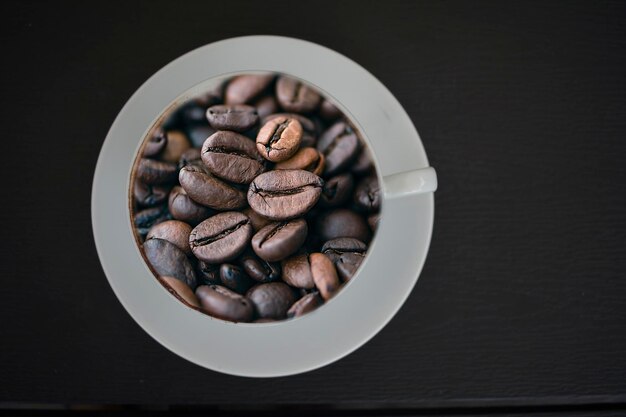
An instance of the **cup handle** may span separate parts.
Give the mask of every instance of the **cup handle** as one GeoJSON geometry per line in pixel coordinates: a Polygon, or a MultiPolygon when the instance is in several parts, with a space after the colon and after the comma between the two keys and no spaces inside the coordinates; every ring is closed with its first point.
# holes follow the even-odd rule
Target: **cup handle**
{"type": "Polygon", "coordinates": [[[404,172],[389,175],[384,177],[383,181],[385,185],[385,199],[393,199],[405,197],[411,195],[433,192],[437,189],[437,176],[434,168],[430,167],[404,172]]]}

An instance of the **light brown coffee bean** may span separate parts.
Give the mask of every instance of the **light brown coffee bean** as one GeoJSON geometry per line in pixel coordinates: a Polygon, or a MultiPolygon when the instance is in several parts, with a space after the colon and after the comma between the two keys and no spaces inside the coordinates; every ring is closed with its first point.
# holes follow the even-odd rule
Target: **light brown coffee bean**
{"type": "Polygon", "coordinates": [[[318,289],[323,299],[328,300],[333,297],[335,293],[339,288],[340,284],[336,269],[331,260],[322,253],[312,253],[309,258],[311,266],[311,271],[315,285],[318,289]]]}

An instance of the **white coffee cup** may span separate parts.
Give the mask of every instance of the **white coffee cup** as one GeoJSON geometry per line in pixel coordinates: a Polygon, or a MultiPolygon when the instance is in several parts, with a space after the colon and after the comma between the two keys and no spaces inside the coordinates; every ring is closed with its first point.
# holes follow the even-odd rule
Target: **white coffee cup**
{"type": "Polygon", "coordinates": [[[201,47],[171,62],[145,82],[128,101],[115,120],[102,147],[94,177],[92,193],[92,225],[98,253],[105,273],[118,299],[139,325],[157,341],[178,355],[201,366],[228,374],[261,377],[290,375],[318,368],[341,358],[367,342],[394,316],[414,287],[425,260],[431,237],[434,215],[434,194],[437,184],[435,170],[430,167],[418,133],[403,108],[387,89],[367,71],[351,60],[327,48],[302,40],[271,36],[251,36],[225,40],[201,47]],[[213,318],[188,307],[171,295],[154,277],[142,258],[134,238],[128,202],[131,168],[142,140],[163,110],[183,101],[218,77],[237,73],[267,71],[285,73],[313,84],[333,100],[352,121],[370,147],[378,172],[383,195],[380,224],[367,256],[356,274],[333,299],[317,310],[299,318],[280,322],[259,324],[232,323],[213,318]]]}

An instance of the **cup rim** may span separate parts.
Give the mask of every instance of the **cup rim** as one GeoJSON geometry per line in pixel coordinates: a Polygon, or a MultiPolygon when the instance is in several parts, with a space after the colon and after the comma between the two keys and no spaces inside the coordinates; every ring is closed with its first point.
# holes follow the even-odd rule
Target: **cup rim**
{"type": "Polygon", "coordinates": [[[98,254],[106,276],[118,299],[137,323],[158,342],[180,356],[203,367],[232,375],[265,377],[291,375],[324,366],[348,354],[369,340],[395,315],[410,293],[424,264],[431,237],[434,217],[434,196],[430,193],[389,200],[385,198],[385,176],[428,166],[428,161],[417,131],[401,105],[381,83],[362,67],[338,53],[319,45],[298,39],[273,36],[249,36],[223,40],[198,48],[169,63],[144,83],[122,108],[106,137],[96,166],[92,191],[92,226],[98,254]],[[227,322],[204,314],[185,305],[166,291],[147,266],[135,241],[127,198],[133,163],[146,133],[167,107],[207,80],[229,73],[267,71],[286,73],[311,83],[332,99],[357,127],[365,140],[374,159],[383,195],[380,221],[376,235],[365,259],[354,278],[328,303],[314,312],[294,320],[252,325],[227,322]],[[399,277],[387,283],[383,294],[377,291],[381,274],[399,277]],[[396,142],[391,148],[382,133],[388,133],[396,142]],[[315,62],[326,62],[323,71],[315,62]],[[254,362],[255,355],[263,359],[263,363],[254,362]],[[377,308],[367,307],[376,300],[377,308]]]}

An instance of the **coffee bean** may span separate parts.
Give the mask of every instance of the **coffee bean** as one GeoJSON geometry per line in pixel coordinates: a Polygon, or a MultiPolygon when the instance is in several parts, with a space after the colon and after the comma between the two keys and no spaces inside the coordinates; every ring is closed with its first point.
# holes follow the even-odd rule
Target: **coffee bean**
{"type": "Polygon", "coordinates": [[[207,126],[207,121],[205,117],[206,107],[202,104],[196,101],[192,101],[182,106],[179,110],[179,119],[181,124],[185,126],[207,126]]]}
{"type": "Polygon", "coordinates": [[[138,164],[136,174],[139,180],[148,185],[154,185],[170,183],[175,181],[177,173],[177,168],[176,164],[144,158],[141,158],[138,164]]]}
{"type": "Polygon", "coordinates": [[[286,313],[289,308],[296,300],[294,293],[287,285],[281,282],[268,283],[258,284],[248,291],[247,297],[252,303],[259,318],[266,318],[281,319],[286,317],[286,313]]]}
{"type": "Polygon", "coordinates": [[[316,287],[320,292],[321,295],[324,300],[329,300],[339,288],[339,281],[335,267],[331,260],[322,253],[312,253],[309,257],[311,268],[311,272],[316,287]]]}
{"type": "Polygon", "coordinates": [[[177,163],[184,152],[191,147],[191,144],[184,133],[181,131],[168,131],[167,134],[167,143],[161,155],[161,159],[166,162],[177,163]]]}
{"type": "Polygon", "coordinates": [[[324,167],[324,156],[314,148],[310,147],[302,147],[292,157],[275,165],[274,169],[302,169],[313,173],[318,176],[322,174],[324,167]]]}
{"type": "Polygon", "coordinates": [[[206,112],[206,117],[210,124],[214,129],[240,132],[244,132],[252,127],[258,122],[259,118],[256,108],[248,105],[239,104],[237,105],[215,105],[209,108],[206,112]]]}
{"type": "Polygon", "coordinates": [[[218,131],[207,139],[204,144],[201,152],[203,161],[207,169],[214,175],[225,180],[241,184],[248,184],[257,176],[265,170],[262,159],[258,153],[254,143],[246,137],[231,131],[218,131]]]}
{"type": "Polygon", "coordinates": [[[299,121],[293,118],[285,117],[277,117],[267,122],[260,130],[256,139],[256,144],[259,154],[269,161],[278,162],[289,159],[299,148],[302,136],[302,127],[299,121]]]}
{"type": "Polygon", "coordinates": [[[242,104],[249,103],[267,88],[274,78],[274,74],[256,74],[252,75],[244,75],[233,78],[226,87],[225,92],[225,100],[226,104],[242,104]]]}
{"type": "Polygon", "coordinates": [[[351,238],[338,238],[329,241],[324,244],[321,251],[330,259],[334,262],[335,266],[340,277],[345,281],[350,280],[362,262],[367,252],[367,245],[359,240],[351,238]]]}
{"type": "Polygon", "coordinates": [[[171,293],[184,302],[191,306],[199,308],[200,304],[192,289],[188,285],[182,281],[176,278],[168,276],[161,276],[160,279],[167,289],[171,293]]]}
{"type": "Polygon", "coordinates": [[[277,99],[281,107],[288,111],[292,112],[305,113],[314,111],[320,103],[321,97],[317,92],[317,91],[295,79],[290,77],[280,76],[276,84],[276,93],[277,99]]]}
{"type": "Polygon", "coordinates": [[[206,285],[221,284],[220,273],[220,264],[210,264],[202,261],[198,261],[196,268],[196,274],[198,285],[206,285]]]}
{"type": "Polygon", "coordinates": [[[352,174],[348,172],[334,176],[325,182],[320,198],[319,203],[319,207],[335,207],[344,204],[352,195],[354,184],[354,182],[352,174]]]}
{"type": "Polygon", "coordinates": [[[256,100],[253,104],[257,111],[259,118],[262,119],[269,115],[278,112],[278,104],[275,98],[271,95],[267,95],[260,98],[256,100]]]}
{"type": "Polygon", "coordinates": [[[319,292],[313,292],[305,295],[291,306],[287,312],[287,318],[299,317],[314,310],[323,304],[323,300],[320,296],[319,292]]]}
{"type": "Polygon", "coordinates": [[[187,134],[194,148],[201,148],[206,139],[210,136],[216,132],[216,130],[209,126],[195,126],[187,129],[187,134]]]}
{"type": "Polygon", "coordinates": [[[212,263],[219,263],[231,261],[241,254],[249,242],[252,235],[252,227],[249,220],[244,214],[237,212],[224,212],[215,215],[202,222],[192,230],[189,239],[189,244],[194,255],[199,259],[205,262],[212,263]]]}
{"type": "Polygon", "coordinates": [[[282,270],[282,279],[288,284],[294,287],[298,288],[311,289],[315,286],[311,272],[311,266],[309,260],[309,256],[306,252],[302,254],[298,254],[286,259],[281,262],[282,270]]]}
{"type": "Polygon", "coordinates": [[[212,316],[234,322],[247,322],[252,319],[254,312],[253,304],[248,299],[225,287],[217,285],[202,285],[197,288],[195,293],[201,305],[202,309],[212,316]]]}
{"type": "Polygon", "coordinates": [[[358,209],[369,212],[374,212],[379,210],[380,208],[381,195],[378,180],[375,176],[370,176],[362,179],[357,185],[354,194],[354,203],[358,209]]]}
{"type": "Polygon", "coordinates": [[[190,198],[182,187],[176,186],[171,190],[168,201],[168,209],[174,219],[180,220],[194,226],[206,219],[214,213],[210,208],[201,205],[197,203],[190,198]]]}
{"type": "Polygon", "coordinates": [[[273,220],[285,220],[301,216],[312,208],[319,198],[324,181],[319,177],[307,171],[301,170],[276,170],[264,173],[255,178],[250,186],[247,196],[250,206],[258,213],[273,220]]]}
{"type": "Polygon", "coordinates": [[[243,208],[246,204],[246,197],[245,193],[222,181],[210,175],[204,168],[193,165],[189,165],[180,170],[179,177],[179,182],[190,198],[202,205],[219,210],[229,210],[243,208]]]}
{"type": "Polygon", "coordinates": [[[365,175],[369,173],[373,170],[374,166],[373,161],[367,149],[361,144],[361,150],[355,160],[351,168],[352,172],[357,175],[365,175]]]}
{"type": "Polygon", "coordinates": [[[175,220],[168,220],[153,226],[148,233],[146,239],[156,238],[165,240],[173,244],[189,256],[191,255],[191,249],[189,245],[189,236],[192,229],[190,225],[181,221],[175,220]]]}
{"type": "Polygon", "coordinates": [[[240,263],[246,273],[254,280],[262,283],[275,281],[279,279],[281,275],[281,269],[280,264],[266,261],[258,257],[251,251],[241,256],[240,263]]]}
{"type": "Polygon", "coordinates": [[[320,238],[325,241],[341,237],[350,237],[355,238],[364,242],[369,242],[371,234],[368,226],[363,218],[359,214],[347,209],[340,208],[322,213],[318,218],[316,224],[316,231],[320,238]]]}
{"type": "Polygon", "coordinates": [[[335,120],[341,116],[341,112],[330,100],[325,99],[321,102],[319,110],[319,114],[324,120],[331,121],[335,120]]]}
{"type": "Polygon", "coordinates": [[[165,134],[161,129],[157,129],[156,131],[151,134],[145,145],[143,149],[143,157],[153,157],[159,154],[165,147],[167,143],[167,139],[165,134]]]}
{"type": "Polygon", "coordinates": [[[295,220],[272,223],[266,226],[255,234],[252,238],[252,247],[255,253],[264,260],[272,262],[279,261],[296,252],[304,242],[306,238],[308,230],[306,221],[302,219],[295,219],[295,220]]]}
{"type": "Polygon", "coordinates": [[[261,121],[261,125],[265,125],[269,121],[281,117],[285,117],[295,119],[299,121],[302,126],[303,132],[300,147],[314,147],[317,141],[318,131],[316,124],[310,119],[304,116],[297,113],[275,113],[266,117],[261,121]]]}
{"type": "Polygon", "coordinates": [[[166,207],[162,206],[158,206],[156,207],[148,208],[140,211],[135,214],[134,224],[139,235],[145,237],[151,228],[155,225],[169,219],[168,214],[166,207]]]}
{"type": "Polygon", "coordinates": [[[378,226],[380,219],[380,214],[378,213],[374,213],[376,214],[371,214],[367,219],[368,224],[373,232],[375,232],[378,226]]]}
{"type": "Polygon", "coordinates": [[[256,283],[248,277],[242,268],[236,265],[225,263],[220,266],[219,274],[222,285],[238,293],[243,294],[256,283]]]}
{"type": "Polygon", "coordinates": [[[159,276],[170,276],[182,281],[192,289],[196,288],[196,278],[192,264],[183,251],[173,244],[165,240],[156,238],[152,238],[145,241],[143,245],[144,253],[147,260],[159,276]]]}
{"type": "Polygon", "coordinates": [[[334,175],[347,169],[349,165],[357,155],[360,148],[360,142],[353,129],[347,123],[340,121],[335,124],[322,134],[317,144],[317,149],[324,154],[326,161],[324,174],[328,176],[334,175]]]}
{"type": "Polygon", "coordinates": [[[148,185],[137,179],[134,181],[133,192],[134,199],[139,206],[150,207],[163,203],[168,197],[169,191],[169,187],[165,186],[152,185],[148,185]]]}
{"type": "Polygon", "coordinates": [[[189,148],[182,154],[178,162],[178,168],[181,169],[185,166],[190,165],[202,165],[201,154],[199,149],[195,148],[189,148]]]}
{"type": "Polygon", "coordinates": [[[242,211],[247,216],[248,216],[252,225],[255,233],[267,225],[273,221],[259,214],[250,207],[247,208],[242,211]]]}

